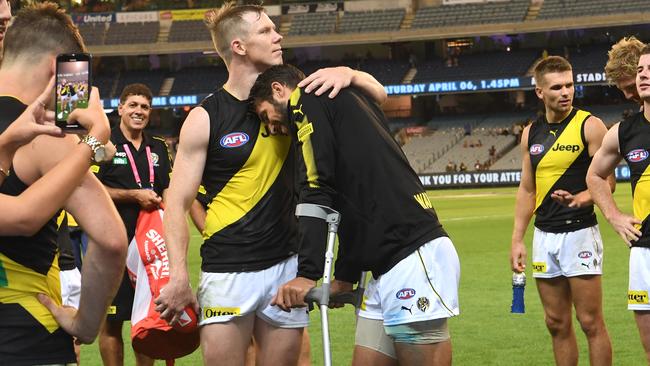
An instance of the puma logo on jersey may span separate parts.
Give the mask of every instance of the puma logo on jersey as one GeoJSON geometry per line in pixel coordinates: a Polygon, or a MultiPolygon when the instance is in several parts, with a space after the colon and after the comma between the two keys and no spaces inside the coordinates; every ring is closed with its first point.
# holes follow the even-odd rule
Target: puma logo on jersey
{"type": "Polygon", "coordinates": [[[297,114],[304,115],[304,113],[302,111],[302,106],[304,105],[300,104],[299,107],[293,110],[293,114],[297,114]]]}
{"type": "Polygon", "coordinates": [[[431,209],[433,208],[432,203],[431,203],[427,194],[423,192],[424,193],[419,193],[415,195],[414,196],[415,200],[425,209],[431,209]]]}
{"type": "Polygon", "coordinates": [[[565,145],[557,144],[550,150],[555,151],[565,151],[574,153],[580,151],[580,146],[578,145],[565,145]]]}
{"type": "Polygon", "coordinates": [[[550,130],[549,133],[551,134],[555,137],[557,137],[557,134],[556,136],[557,131],[555,130],[550,130]]]}

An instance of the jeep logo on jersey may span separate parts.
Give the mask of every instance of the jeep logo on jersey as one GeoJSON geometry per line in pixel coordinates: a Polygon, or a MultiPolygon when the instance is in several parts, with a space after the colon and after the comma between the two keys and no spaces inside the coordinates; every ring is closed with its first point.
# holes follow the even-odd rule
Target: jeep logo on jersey
{"type": "Polygon", "coordinates": [[[249,137],[246,133],[242,132],[235,132],[227,134],[220,139],[220,146],[227,148],[232,148],[239,147],[245,144],[249,141],[249,137]]]}
{"type": "Polygon", "coordinates": [[[589,251],[582,251],[578,253],[578,257],[582,259],[586,259],[591,257],[592,255],[593,254],[589,251]]]}
{"type": "Polygon", "coordinates": [[[551,149],[554,151],[565,151],[574,153],[580,150],[580,146],[578,145],[565,145],[557,144],[551,149]]]}
{"type": "Polygon", "coordinates": [[[541,154],[544,150],[544,146],[540,144],[535,144],[530,147],[529,151],[531,155],[537,155],[541,154]]]}
{"type": "Polygon", "coordinates": [[[643,149],[635,149],[626,154],[626,160],[633,163],[640,162],[646,159],[647,159],[650,154],[649,152],[643,149]]]}
{"type": "Polygon", "coordinates": [[[396,297],[401,300],[406,300],[411,298],[415,296],[416,292],[414,289],[410,288],[405,288],[400,290],[396,293],[396,297]]]}

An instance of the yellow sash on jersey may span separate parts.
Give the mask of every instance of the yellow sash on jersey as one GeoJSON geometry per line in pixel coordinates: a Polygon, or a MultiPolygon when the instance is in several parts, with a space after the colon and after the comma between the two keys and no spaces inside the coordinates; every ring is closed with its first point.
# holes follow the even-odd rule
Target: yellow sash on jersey
{"type": "MultiPolygon", "coordinates": [[[[634,189],[633,196],[633,210],[634,216],[642,220],[646,219],[650,213],[650,164],[645,170],[637,182],[634,189]]],[[[639,229],[642,225],[634,225],[639,229]]]]}
{"type": "Polygon", "coordinates": [[[275,181],[281,170],[287,157],[291,143],[291,137],[277,135],[265,137],[265,125],[261,123],[253,150],[245,163],[214,198],[208,206],[203,238],[207,239],[216,233],[239,220],[252,210],[268,191],[275,181]]]}
{"type": "Polygon", "coordinates": [[[537,166],[535,173],[536,191],[536,204],[535,209],[539,208],[545,198],[553,186],[580,155],[585,148],[582,137],[582,130],[585,119],[589,116],[589,113],[579,109],[572,119],[558,137],[555,142],[542,158],[537,166]]]}
{"type": "Polygon", "coordinates": [[[61,306],[61,288],[58,263],[58,253],[54,258],[49,270],[46,275],[38,273],[20,264],[1,254],[0,255],[0,270],[4,271],[5,280],[0,287],[0,303],[10,304],[11,303],[17,303],[28,312],[52,334],[59,326],[48,309],[39,302],[36,296],[40,293],[44,294],[50,297],[57,305],[61,306]]]}

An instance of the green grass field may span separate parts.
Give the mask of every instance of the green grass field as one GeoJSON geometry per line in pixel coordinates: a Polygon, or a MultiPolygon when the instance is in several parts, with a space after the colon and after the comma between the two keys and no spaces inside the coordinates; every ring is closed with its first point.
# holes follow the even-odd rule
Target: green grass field
{"type": "MultiPolygon", "coordinates": [[[[430,197],[457,249],[462,267],[460,289],[461,315],[449,321],[454,352],[453,357],[455,365],[552,365],[553,361],[550,339],[544,324],[542,309],[531,272],[527,273],[528,281],[526,292],[526,314],[510,315],[511,287],[511,275],[509,263],[509,250],[512,225],[515,188],[429,191],[430,197]]],[[[629,250],[600,215],[599,220],[605,248],[603,285],[605,318],[613,346],[615,365],[644,365],[645,359],[632,314],[627,308],[627,275],[629,250]]],[[[354,311],[350,307],[330,311],[331,331],[334,365],[350,365],[354,333],[354,311]]],[[[314,311],[311,320],[312,361],[314,365],[322,365],[319,315],[314,311]]],[[[191,244],[189,262],[195,284],[199,270],[199,235],[194,235],[191,244]]],[[[82,348],[82,365],[101,365],[97,343],[82,348]]],[[[629,183],[620,183],[615,194],[621,208],[630,213],[631,201],[629,183]]],[[[580,365],[588,365],[587,343],[576,322],[580,352],[580,365]]],[[[187,357],[177,361],[177,365],[201,365],[201,357],[198,351],[187,357]]],[[[125,349],[127,366],[135,363],[128,342],[125,349]]],[[[530,253],[531,229],[526,237],[530,253]]],[[[128,327],[125,326],[124,338],[128,339],[128,327]]]]}

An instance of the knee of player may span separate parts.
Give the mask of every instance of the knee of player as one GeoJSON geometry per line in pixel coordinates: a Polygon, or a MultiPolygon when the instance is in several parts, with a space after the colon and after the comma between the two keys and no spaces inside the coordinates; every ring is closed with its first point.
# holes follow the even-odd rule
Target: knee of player
{"type": "Polygon", "coordinates": [[[558,316],[546,314],[545,317],[545,321],[547,328],[552,335],[567,332],[571,329],[571,319],[570,315],[568,316],[558,316]]]}
{"type": "Polygon", "coordinates": [[[578,314],[577,317],[579,323],[582,330],[587,336],[600,333],[605,327],[604,321],[603,321],[602,317],[592,314],[578,314]]]}
{"type": "Polygon", "coordinates": [[[420,345],[440,343],[449,340],[450,336],[447,324],[447,318],[436,319],[390,326],[385,326],[385,330],[387,335],[392,338],[394,342],[399,343],[416,344],[420,345]]]}

